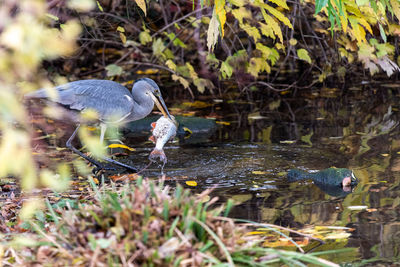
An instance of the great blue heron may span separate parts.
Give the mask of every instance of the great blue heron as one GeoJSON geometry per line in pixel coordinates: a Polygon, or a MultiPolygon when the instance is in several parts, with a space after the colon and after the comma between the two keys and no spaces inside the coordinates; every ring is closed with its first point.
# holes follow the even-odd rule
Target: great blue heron
{"type": "MultiPolygon", "coordinates": [[[[105,132],[107,127],[107,123],[124,123],[141,119],[147,116],[153,109],[155,104],[165,117],[171,118],[158,86],[152,79],[147,78],[143,78],[135,81],[131,93],[127,88],[116,82],[107,80],[80,80],[68,83],[55,87],[55,89],[58,93],[58,97],[51,99],[69,109],[80,111],[93,110],[97,112],[101,128],[100,141],[103,142],[105,132]]],[[[92,163],[99,169],[105,169],[100,163],[84,154],[73,146],[72,142],[76,135],[80,126],[78,121],[78,126],[68,140],[66,146],[74,152],[92,163]]],[[[48,90],[40,89],[26,95],[25,98],[49,98],[48,90]]],[[[111,159],[106,157],[101,158],[110,163],[135,171],[137,170],[130,166],[111,159]]]]}

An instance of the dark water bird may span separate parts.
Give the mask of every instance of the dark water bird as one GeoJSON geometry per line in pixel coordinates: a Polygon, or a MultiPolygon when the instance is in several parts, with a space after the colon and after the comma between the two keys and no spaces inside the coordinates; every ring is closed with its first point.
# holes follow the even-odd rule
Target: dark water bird
{"type": "MultiPolygon", "coordinates": [[[[80,80],[68,83],[55,87],[58,97],[52,100],[70,110],[74,110],[80,112],[84,112],[88,110],[93,110],[97,112],[101,128],[100,141],[103,142],[105,132],[108,124],[121,124],[141,119],[150,114],[153,109],[155,104],[165,117],[171,118],[158,86],[152,79],[144,78],[135,82],[131,91],[117,82],[106,80],[80,80]]],[[[107,169],[98,162],[82,153],[71,144],[76,135],[81,123],[78,119],[78,125],[66,144],[67,147],[96,166],[99,169],[107,169]]],[[[48,91],[43,88],[25,95],[26,99],[39,98],[49,99],[48,91]]],[[[106,157],[101,158],[108,162],[125,168],[129,170],[136,171],[136,169],[130,166],[111,159],[106,157]]]]}
{"type": "Polygon", "coordinates": [[[352,188],[358,184],[358,180],[355,176],[352,170],[345,168],[329,168],[313,173],[309,173],[301,170],[295,169],[291,169],[288,171],[287,178],[289,182],[299,181],[304,180],[311,180],[322,190],[328,194],[333,196],[342,197],[352,192],[352,188]]]}

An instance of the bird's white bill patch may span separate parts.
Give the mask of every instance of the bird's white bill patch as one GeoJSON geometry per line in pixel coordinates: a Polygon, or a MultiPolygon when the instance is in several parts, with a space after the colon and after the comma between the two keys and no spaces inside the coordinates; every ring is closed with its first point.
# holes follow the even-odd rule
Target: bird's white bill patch
{"type": "Polygon", "coordinates": [[[351,177],[352,181],[358,180],[357,179],[355,176],[353,170],[351,173],[351,177]]]}
{"type": "Polygon", "coordinates": [[[125,98],[127,98],[127,100],[133,103],[133,101],[132,97],[131,97],[128,95],[124,95],[125,98]]]}

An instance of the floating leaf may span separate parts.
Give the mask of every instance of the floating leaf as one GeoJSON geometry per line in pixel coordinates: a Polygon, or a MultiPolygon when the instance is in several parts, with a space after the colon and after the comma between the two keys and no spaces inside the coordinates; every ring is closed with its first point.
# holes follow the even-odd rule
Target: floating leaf
{"type": "Polygon", "coordinates": [[[213,105],[211,104],[203,101],[199,101],[197,100],[193,102],[183,102],[182,105],[191,107],[196,108],[205,108],[213,105]]]}
{"type": "Polygon", "coordinates": [[[227,126],[231,124],[230,122],[220,121],[215,121],[216,123],[222,125],[226,125],[227,126]]]}
{"type": "Polygon", "coordinates": [[[293,140],[292,140],[283,140],[279,142],[282,144],[293,144],[297,142],[293,140]]]}
{"type": "Polygon", "coordinates": [[[185,183],[189,186],[193,186],[193,187],[197,186],[197,182],[195,181],[186,181],[185,183]]]}
{"type": "Polygon", "coordinates": [[[252,174],[259,175],[263,175],[268,173],[264,171],[263,171],[252,171],[252,174]]]}
{"type": "Polygon", "coordinates": [[[107,147],[110,148],[122,148],[126,149],[130,151],[135,151],[135,149],[125,145],[121,144],[111,144],[107,147]]]}
{"type": "Polygon", "coordinates": [[[130,173],[132,174],[117,175],[113,175],[108,177],[115,182],[119,181],[123,181],[127,180],[132,181],[136,180],[140,177],[142,177],[138,174],[136,173],[130,173]]]}

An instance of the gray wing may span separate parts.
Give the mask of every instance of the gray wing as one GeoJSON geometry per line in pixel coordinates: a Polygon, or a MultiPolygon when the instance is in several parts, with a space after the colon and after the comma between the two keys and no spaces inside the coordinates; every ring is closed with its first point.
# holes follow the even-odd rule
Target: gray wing
{"type": "MultiPolygon", "coordinates": [[[[60,97],[55,101],[61,104],[69,106],[68,108],[83,111],[83,110],[92,109],[97,111],[101,120],[117,120],[126,117],[131,113],[133,106],[133,101],[131,93],[127,88],[115,82],[107,80],[79,80],[55,87],[60,97]]],[[[33,98],[47,98],[46,91],[43,89],[28,94],[27,96],[33,98]]]]}

